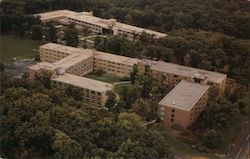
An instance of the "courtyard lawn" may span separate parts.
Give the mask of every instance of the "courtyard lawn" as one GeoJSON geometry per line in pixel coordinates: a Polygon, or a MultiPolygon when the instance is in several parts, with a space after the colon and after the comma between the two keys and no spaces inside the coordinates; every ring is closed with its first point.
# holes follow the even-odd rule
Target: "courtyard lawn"
{"type": "Polygon", "coordinates": [[[109,83],[113,83],[120,82],[125,80],[125,78],[110,74],[106,73],[100,74],[102,75],[94,73],[90,73],[90,74],[85,75],[85,77],[101,81],[109,83]]]}
{"type": "Polygon", "coordinates": [[[132,84],[129,82],[120,82],[122,83],[118,83],[116,84],[114,89],[116,90],[114,91],[120,95],[121,95],[121,93],[124,87],[132,87],[132,84]]]}
{"type": "Polygon", "coordinates": [[[1,46],[0,51],[0,62],[6,63],[10,63],[13,62],[14,57],[17,60],[28,58],[34,58],[36,53],[37,52],[33,50],[35,49],[37,50],[42,43],[37,41],[33,41],[28,39],[23,39],[13,35],[4,35],[0,37],[0,42],[1,46]]]}

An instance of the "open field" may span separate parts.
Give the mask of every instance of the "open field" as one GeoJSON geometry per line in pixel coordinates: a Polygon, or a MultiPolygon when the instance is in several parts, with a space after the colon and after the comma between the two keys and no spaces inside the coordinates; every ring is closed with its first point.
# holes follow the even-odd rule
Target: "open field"
{"type": "Polygon", "coordinates": [[[39,47],[42,43],[37,41],[33,41],[28,39],[22,39],[16,36],[10,35],[4,35],[0,37],[0,43],[1,47],[0,52],[0,62],[6,63],[10,63],[13,62],[13,58],[17,58],[15,59],[17,60],[28,58],[32,58],[35,57],[36,51],[34,51],[34,49],[38,49],[39,47]]]}
{"type": "Polygon", "coordinates": [[[125,80],[125,78],[110,74],[106,73],[100,74],[102,75],[94,73],[91,73],[84,76],[86,77],[97,80],[109,83],[113,83],[123,81],[125,80]]]}

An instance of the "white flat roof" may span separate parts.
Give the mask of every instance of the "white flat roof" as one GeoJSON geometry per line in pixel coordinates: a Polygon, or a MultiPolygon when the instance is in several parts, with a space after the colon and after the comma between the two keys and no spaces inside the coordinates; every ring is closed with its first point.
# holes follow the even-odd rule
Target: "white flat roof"
{"type": "Polygon", "coordinates": [[[42,69],[51,70],[52,71],[56,69],[56,66],[52,64],[54,63],[43,62],[39,62],[41,63],[38,63],[28,68],[30,69],[37,70],[42,69]]]}
{"type": "Polygon", "coordinates": [[[64,75],[61,75],[51,78],[51,80],[64,83],[78,87],[83,88],[90,90],[92,90],[98,92],[104,93],[109,90],[112,90],[113,86],[113,85],[108,83],[95,80],[88,78],[78,76],[66,73],[62,74],[64,75]]]}
{"type": "Polygon", "coordinates": [[[66,57],[58,61],[57,61],[54,63],[53,64],[59,67],[62,67],[66,69],[86,59],[92,56],[93,55],[83,54],[73,54],[71,55],[66,57]]]}
{"type": "Polygon", "coordinates": [[[75,54],[79,53],[78,54],[82,53],[85,54],[89,54],[90,52],[85,49],[73,47],[68,46],[54,43],[46,43],[48,44],[41,45],[40,48],[54,51],[62,53],[65,53],[69,55],[71,54],[75,54]]]}
{"type": "Polygon", "coordinates": [[[105,60],[113,62],[122,64],[127,65],[133,66],[133,65],[138,63],[138,59],[134,58],[127,57],[119,55],[111,54],[112,53],[107,53],[99,51],[95,51],[95,53],[94,58],[99,59],[105,60]]]}
{"type": "Polygon", "coordinates": [[[227,76],[226,74],[210,71],[196,68],[180,65],[166,62],[160,61],[156,61],[145,59],[144,59],[139,62],[141,63],[151,66],[151,70],[154,70],[164,72],[168,74],[178,75],[181,76],[193,78],[194,76],[198,75],[207,77],[209,81],[216,83],[221,83],[227,76]]]}
{"type": "Polygon", "coordinates": [[[210,86],[202,85],[197,83],[193,83],[183,80],[179,83],[179,84],[170,91],[158,104],[164,106],[170,107],[186,111],[190,111],[204,94],[208,91],[209,87],[210,86]]]}
{"type": "Polygon", "coordinates": [[[54,11],[42,13],[35,14],[34,16],[38,16],[41,18],[39,19],[43,21],[46,20],[50,20],[55,18],[64,17],[71,15],[77,14],[76,13],[76,12],[68,10],[56,10],[58,11],[54,11]]]}
{"type": "Polygon", "coordinates": [[[133,31],[137,33],[141,33],[144,32],[148,34],[152,34],[150,35],[154,34],[154,37],[159,38],[161,38],[167,36],[167,34],[151,30],[142,28],[135,26],[130,25],[123,23],[118,22],[116,23],[117,25],[113,28],[121,29],[119,30],[124,30],[129,32],[133,32],[133,31]]]}
{"type": "Polygon", "coordinates": [[[108,20],[106,19],[104,19],[90,15],[89,15],[84,12],[78,13],[76,11],[74,15],[70,15],[66,17],[71,18],[72,18],[72,19],[81,21],[86,22],[92,24],[96,24],[94,25],[100,26],[104,28],[107,28],[107,30],[109,26],[108,25],[108,20]]]}
{"type": "Polygon", "coordinates": [[[117,29],[126,31],[131,32],[141,33],[144,31],[149,34],[154,34],[155,39],[156,38],[159,38],[167,36],[167,34],[139,27],[126,24],[125,23],[115,22],[115,25],[110,28],[109,23],[109,19],[105,19],[97,17],[94,16],[87,12],[75,12],[67,10],[60,10],[56,11],[48,12],[36,14],[35,16],[38,15],[41,17],[41,20],[48,20],[61,17],[65,17],[80,21],[85,22],[99,26],[103,27],[101,28],[112,29],[117,29]]]}

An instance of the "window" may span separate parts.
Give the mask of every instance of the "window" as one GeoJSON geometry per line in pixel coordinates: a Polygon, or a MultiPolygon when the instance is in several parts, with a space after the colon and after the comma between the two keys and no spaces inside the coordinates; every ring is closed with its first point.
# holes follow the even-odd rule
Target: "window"
{"type": "Polygon", "coordinates": [[[171,118],[171,122],[174,122],[174,120],[175,119],[171,118]]]}
{"type": "Polygon", "coordinates": [[[160,111],[160,115],[163,116],[164,114],[164,112],[162,111],[160,111]]]}
{"type": "Polygon", "coordinates": [[[175,115],[173,114],[171,114],[171,117],[175,117],[175,115]]]}
{"type": "Polygon", "coordinates": [[[175,111],[175,109],[172,109],[173,114],[175,111]]]}

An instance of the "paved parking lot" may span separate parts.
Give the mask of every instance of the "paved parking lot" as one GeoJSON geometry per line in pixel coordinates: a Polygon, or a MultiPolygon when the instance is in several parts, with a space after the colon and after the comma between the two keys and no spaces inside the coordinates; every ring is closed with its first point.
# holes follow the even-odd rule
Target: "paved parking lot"
{"type": "Polygon", "coordinates": [[[28,72],[28,68],[31,66],[36,64],[38,62],[33,59],[25,59],[23,60],[17,61],[13,63],[10,64],[6,64],[5,67],[5,73],[6,71],[9,75],[13,76],[13,77],[22,75],[24,73],[28,72]]]}

